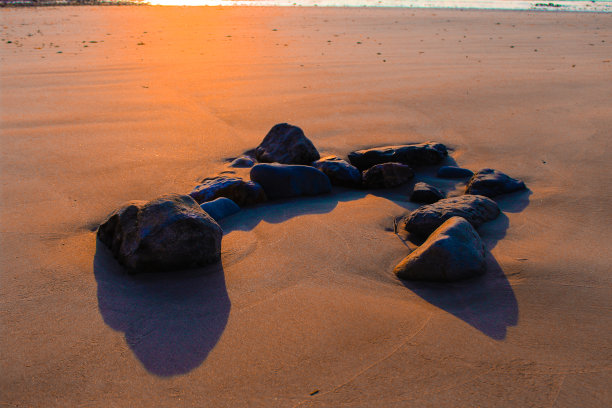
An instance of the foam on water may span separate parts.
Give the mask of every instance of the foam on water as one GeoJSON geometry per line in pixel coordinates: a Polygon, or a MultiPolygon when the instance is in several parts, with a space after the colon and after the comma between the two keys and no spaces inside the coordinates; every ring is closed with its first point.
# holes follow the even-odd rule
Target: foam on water
{"type": "Polygon", "coordinates": [[[416,8],[446,8],[469,9],[518,10],[578,11],[583,12],[612,12],[612,1],[603,1],[599,0],[591,1],[569,0],[559,1],[531,0],[150,0],[149,3],[155,5],[204,6],[302,6],[307,7],[311,6],[320,7],[393,7],[416,8]]]}

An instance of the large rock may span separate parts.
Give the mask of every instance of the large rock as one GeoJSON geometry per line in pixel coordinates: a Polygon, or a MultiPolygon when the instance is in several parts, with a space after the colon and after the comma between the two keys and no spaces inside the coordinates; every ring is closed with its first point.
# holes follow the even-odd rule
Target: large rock
{"type": "Polygon", "coordinates": [[[405,258],[395,267],[394,272],[400,279],[413,280],[440,281],[455,281],[465,279],[483,274],[486,268],[485,259],[485,248],[478,234],[470,223],[461,217],[452,217],[435,230],[424,243],[405,258]]]}
{"type": "Polygon", "coordinates": [[[454,179],[457,178],[465,178],[473,176],[474,173],[470,170],[465,168],[461,168],[456,166],[441,166],[436,173],[437,177],[454,179]]]}
{"type": "Polygon", "coordinates": [[[430,234],[447,220],[455,216],[459,216],[464,218],[468,221],[476,228],[488,221],[495,219],[500,213],[500,209],[494,201],[484,196],[472,195],[463,195],[463,196],[448,198],[440,200],[432,204],[425,205],[412,212],[400,222],[400,226],[409,232],[424,236],[428,236],[430,234]]]}
{"type": "Polygon", "coordinates": [[[414,172],[409,166],[398,163],[384,163],[382,164],[378,164],[363,172],[362,177],[362,186],[367,189],[382,188],[392,188],[406,183],[414,177],[414,172]]]}
{"type": "Polygon", "coordinates": [[[312,166],[326,174],[329,178],[332,184],[333,185],[357,188],[361,186],[361,172],[355,167],[344,160],[332,155],[320,159],[312,163],[312,166]]]}
{"type": "Polygon", "coordinates": [[[203,210],[208,214],[216,221],[218,221],[226,217],[234,214],[240,211],[240,207],[236,203],[230,199],[225,197],[220,197],[214,200],[202,203],[199,207],[203,210]]]}
{"type": "Polygon", "coordinates": [[[203,179],[201,184],[195,187],[189,195],[195,199],[199,203],[210,201],[220,197],[225,197],[230,199],[240,206],[246,206],[261,203],[267,201],[266,194],[260,185],[251,181],[246,181],[239,177],[235,176],[230,176],[220,175],[203,179]]]}
{"type": "Polygon", "coordinates": [[[311,141],[307,138],[299,127],[284,123],[276,125],[270,130],[261,143],[255,150],[256,159],[260,162],[269,163],[277,162],[283,164],[300,164],[307,165],[319,159],[320,155],[311,141]]]}
{"type": "Polygon", "coordinates": [[[251,179],[261,185],[270,199],[286,198],[304,195],[316,195],[331,192],[331,184],[329,178],[321,171],[309,166],[295,165],[267,164],[257,164],[251,169],[250,174],[251,179]]]}
{"type": "Polygon", "coordinates": [[[414,185],[410,198],[411,201],[419,203],[431,204],[445,198],[445,194],[433,186],[423,182],[419,182],[414,185]]]}
{"type": "Polygon", "coordinates": [[[216,262],[220,259],[222,229],[190,196],[173,194],[163,196],[149,202],[139,201],[132,201],[110,215],[108,219],[100,225],[96,236],[107,246],[118,260],[130,273],[173,270],[186,268],[197,267],[216,262]]]}
{"type": "Polygon", "coordinates": [[[371,167],[377,164],[393,162],[409,165],[413,167],[425,165],[431,165],[440,163],[448,154],[447,149],[443,144],[432,142],[405,145],[397,146],[386,146],[351,152],[348,156],[350,163],[362,171],[371,167]]]}
{"type": "Polygon", "coordinates": [[[479,171],[471,178],[466,187],[466,194],[475,194],[490,197],[521,190],[526,189],[524,182],[520,180],[512,178],[502,172],[492,169],[484,169],[479,171]]]}

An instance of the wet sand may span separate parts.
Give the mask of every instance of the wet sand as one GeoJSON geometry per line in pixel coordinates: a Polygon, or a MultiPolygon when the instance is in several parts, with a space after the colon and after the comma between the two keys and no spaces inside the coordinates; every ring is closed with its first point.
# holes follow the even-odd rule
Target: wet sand
{"type": "MultiPolygon", "coordinates": [[[[612,14],[599,14],[383,9],[252,8],[67,7],[1,10],[0,75],[1,152],[0,255],[0,402],[8,406],[117,406],[389,407],[470,406],[602,407],[611,404],[612,282],[609,236],[612,207],[610,140],[612,133],[612,14]],[[436,140],[453,148],[451,161],[473,170],[492,167],[524,180],[531,191],[497,198],[504,215],[478,230],[489,248],[488,271],[482,279],[451,285],[419,285],[396,280],[391,269],[410,251],[393,232],[393,218],[417,207],[407,200],[411,185],[388,191],[335,190],[328,196],[282,201],[247,209],[221,222],[224,231],[222,263],[175,277],[125,277],[103,246],[96,244],[95,229],[108,213],[127,200],[152,198],[170,192],[188,193],[202,177],[224,170],[226,160],[256,146],[276,122],[300,125],[322,154],[340,155],[369,146],[436,140]]],[[[416,175],[456,195],[462,183],[437,180],[427,168],[416,175]]]]}

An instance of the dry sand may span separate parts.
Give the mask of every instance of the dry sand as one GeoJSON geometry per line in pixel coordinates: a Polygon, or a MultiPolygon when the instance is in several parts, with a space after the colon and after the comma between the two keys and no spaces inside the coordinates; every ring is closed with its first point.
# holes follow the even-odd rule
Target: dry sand
{"type": "MultiPolygon", "coordinates": [[[[380,9],[86,7],[1,9],[1,286],[0,403],[7,406],[63,407],[240,406],[267,407],[500,407],[601,407],[612,404],[612,324],[610,140],[612,136],[612,15],[592,14],[380,9]],[[377,194],[337,189],[332,196],[280,202],[249,209],[224,221],[223,260],[205,276],[187,272],[176,279],[134,279],[121,276],[105,248],[96,246],[95,228],[105,215],[127,200],[152,198],[167,192],[189,192],[201,177],[221,171],[225,160],[257,145],[273,124],[286,121],[301,126],[321,152],[342,155],[367,146],[435,140],[453,147],[453,160],[473,170],[491,166],[526,181],[531,191],[498,199],[505,215],[479,229],[490,250],[488,274],[478,281],[442,286],[403,284],[391,275],[392,267],[410,251],[390,229],[393,217],[416,207],[406,199],[410,186],[377,194]]],[[[456,193],[462,185],[440,182],[423,172],[420,176],[456,193]]]]}

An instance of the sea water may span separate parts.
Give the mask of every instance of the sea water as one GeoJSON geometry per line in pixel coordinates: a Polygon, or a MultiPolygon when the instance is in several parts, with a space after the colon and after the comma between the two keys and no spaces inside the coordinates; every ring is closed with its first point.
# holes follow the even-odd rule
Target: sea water
{"type": "Polygon", "coordinates": [[[321,7],[392,7],[415,8],[445,8],[468,9],[517,10],[565,11],[584,12],[612,12],[612,1],[596,0],[585,1],[581,0],[562,0],[558,1],[544,0],[144,0],[148,3],[158,5],[170,5],[193,6],[203,5],[214,6],[268,6],[321,7]]]}

